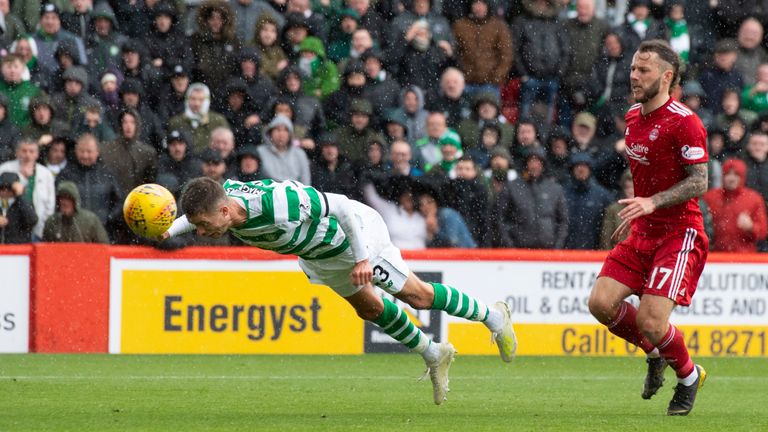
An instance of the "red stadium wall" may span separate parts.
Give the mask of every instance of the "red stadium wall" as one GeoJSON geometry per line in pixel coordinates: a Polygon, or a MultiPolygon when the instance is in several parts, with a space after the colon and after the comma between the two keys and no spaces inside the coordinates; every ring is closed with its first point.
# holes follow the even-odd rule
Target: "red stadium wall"
{"type": "MultiPolygon", "coordinates": [[[[30,245],[0,247],[0,255],[22,254],[30,256],[30,352],[73,352],[102,353],[108,351],[109,328],[110,258],[231,260],[290,260],[294,258],[246,247],[214,248],[193,247],[173,252],[160,251],[147,247],[108,246],[87,244],[36,244],[30,245]]],[[[412,260],[459,261],[550,261],[561,262],[584,261],[600,262],[604,257],[606,252],[499,250],[425,250],[404,252],[405,259],[412,260]]],[[[709,262],[728,263],[768,263],[768,255],[758,254],[720,254],[714,253],[709,256],[709,262]]]]}

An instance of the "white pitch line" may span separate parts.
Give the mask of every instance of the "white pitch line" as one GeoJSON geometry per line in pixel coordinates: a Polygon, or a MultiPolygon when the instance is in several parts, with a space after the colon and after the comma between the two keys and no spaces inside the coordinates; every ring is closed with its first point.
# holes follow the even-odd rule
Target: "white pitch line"
{"type": "MultiPolygon", "coordinates": [[[[46,380],[55,381],[133,380],[215,380],[254,381],[263,380],[267,381],[296,380],[359,380],[364,379],[371,380],[414,380],[418,378],[403,376],[349,375],[283,375],[279,376],[245,375],[236,375],[232,376],[222,375],[159,375],[93,376],[41,375],[1,375],[0,380],[19,380],[42,381],[46,380]]],[[[510,375],[501,377],[495,376],[451,377],[451,380],[492,380],[496,381],[500,379],[523,380],[530,381],[534,380],[543,381],[560,380],[583,381],[635,381],[638,377],[572,376],[542,375],[538,376],[522,375],[510,375]]],[[[714,381],[768,381],[768,376],[714,376],[714,381]]]]}

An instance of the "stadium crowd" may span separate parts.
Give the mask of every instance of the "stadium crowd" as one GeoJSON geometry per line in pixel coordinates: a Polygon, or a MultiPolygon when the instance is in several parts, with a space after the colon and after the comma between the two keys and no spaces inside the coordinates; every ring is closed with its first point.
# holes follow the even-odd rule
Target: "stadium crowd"
{"type": "MultiPolygon", "coordinates": [[[[642,40],[665,38],[685,62],[684,78],[673,95],[698,115],[708,131],[710,191],[700,200],[713,251],[767,251],[768,151],[768,1],[762,0],[115,0],[0,0],[0,244],[40,241],[140,243],[122,221],[122,201],[128,191],[145,182],[160,183],[177,195],[187,180],[202,175],[219,180],[289,179],[362,200],[382,213],[397,247],[502,247],[572,249],[612,248],[610,236],[619,222],[617,199],[634,195],[626,157],[624,113],[631,104],[629,70],[633,52],[642,40]]],[[[217,239],[183,238],[167,244],[237,244],[233,237],[217,239]]]]}

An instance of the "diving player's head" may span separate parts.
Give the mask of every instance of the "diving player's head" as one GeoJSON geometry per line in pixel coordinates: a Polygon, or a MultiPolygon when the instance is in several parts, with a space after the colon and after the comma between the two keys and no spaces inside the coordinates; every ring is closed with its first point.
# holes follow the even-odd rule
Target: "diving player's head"
{"type": "Polygon", "coordinates": [[[666,41],[656,39],[642,42],[633,56],[630,75],[631,91],[635,101],[639,103],[645,103],[661,95],[671,94],[672,89],[677,85],[680,78],[680,68],[681,62],[678,55],[666,41]]]}
{"type": "Polygon", "coordinates": [[[207,177],[200,177],[192,180],[185,186],[180,199],[182,209],[189,222],[196,226],[197,235],[216,238],[222,237],[232,225],[233,210],[229,205],[229,201],[221,184],[207,177]]]}

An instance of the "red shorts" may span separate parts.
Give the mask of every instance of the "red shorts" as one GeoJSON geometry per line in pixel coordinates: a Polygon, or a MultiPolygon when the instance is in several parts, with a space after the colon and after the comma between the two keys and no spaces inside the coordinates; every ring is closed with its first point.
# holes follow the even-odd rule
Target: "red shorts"
{"type": "Polygon", "coordinates": [[[663,237],[646,237],[633,231],[627,239],[617,245],[608,255],[599,276],[607,276],[624,284],[640,297],[645,294],[668,297],[681,306],[689,306],[707,258],[709,241],[703,230],[688,228],[683,230],[672,232],[663,237]]]}

